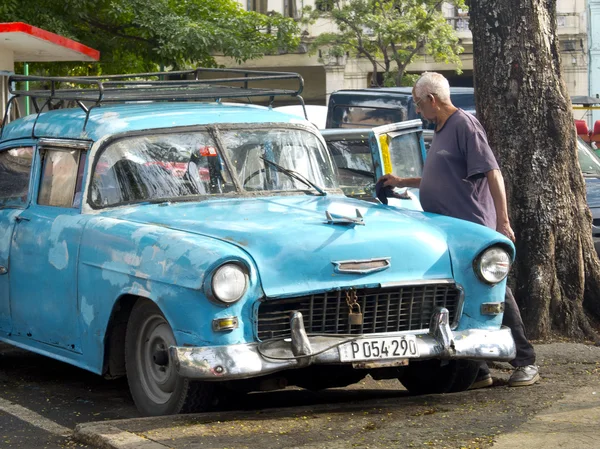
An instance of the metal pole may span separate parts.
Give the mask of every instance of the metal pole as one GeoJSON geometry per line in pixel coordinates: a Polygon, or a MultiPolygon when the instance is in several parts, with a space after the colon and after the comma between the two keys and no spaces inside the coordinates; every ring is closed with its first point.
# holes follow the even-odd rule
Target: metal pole
{"type": "MultiPolygon", "coordinates": [[[[29,97],[25,97],[25,116],[29,115],[30,111],[29,97]]],[[[24,63],[24,75],[27,76],[29,75],[29,68],[28,63],[24,63]]],[[[29,81],[25,81],[25,90],[29,92],[29,81]]]]}

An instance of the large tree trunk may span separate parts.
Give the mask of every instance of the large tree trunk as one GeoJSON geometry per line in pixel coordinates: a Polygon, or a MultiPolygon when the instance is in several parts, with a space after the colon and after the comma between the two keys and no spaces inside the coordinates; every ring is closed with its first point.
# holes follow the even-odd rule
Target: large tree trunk
{"type": "Polygon", "coordinates": [[[558,334],[573,337],[595,337],[588,316],[600,317],[600,264],[594,250],[591,233],[591,215],[585,199],[585,183],[577,161],[576,137],[569,95],[562,78],[556,27],[556,0],[475,0],[470,3],[470,24],[473,35],[476,100],[477,115],[485,128],[505,178],[511,221],[516,234],[517,259],[511,278],[529,336],[538,340],[558,334]]]}

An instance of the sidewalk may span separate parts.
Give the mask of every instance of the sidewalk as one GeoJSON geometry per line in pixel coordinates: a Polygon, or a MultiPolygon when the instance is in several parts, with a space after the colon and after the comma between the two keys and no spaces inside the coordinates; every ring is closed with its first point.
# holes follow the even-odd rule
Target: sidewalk
{"type": "Polygon", "coordinates": [[[600,447],[600,394],[600,390],[586,387],[578,390],[549,409],[536,416],[522,426],[518,431],[500,436],[493,445],[493,449],[511,449],[534,448],[554,449],[558,448],[581,449],[591,449],[600,447]]]}
{"type": "Polygon", "coordinates": [[[536,346],[542,377],[541,383],[531,387],[511,388],[504,386],[510,372],[499,365],[491,367],[496,387],[448,395],[410,396],[396,393],[373,400],[249,411],[234,411],[80,424],[75,430],[75,439],[101,449],[196,449],[285,448],[320,449],[429,447],[433,448],[554,449],[558,448],[581,449],[600,448],[600,348],[580,344],[559,343],[536,346]]]}

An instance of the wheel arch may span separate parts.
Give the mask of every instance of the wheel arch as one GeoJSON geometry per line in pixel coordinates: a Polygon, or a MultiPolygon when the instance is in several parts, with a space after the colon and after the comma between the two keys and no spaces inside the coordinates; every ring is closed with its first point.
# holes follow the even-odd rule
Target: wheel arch
{"type": "Polygon", "coordinates": [[[104,345],[104,356],[102,372],[103,376],[108,379],[112,379],[122,377],[126,375],[125,364],[125,338],[127,326],[133,307],[138,301],[143,300],[151,301],[158,307],[155,301],[148,297],[129,293],[125,293],[118,298],[113,305],[110,317],[106,329],[104,345]]]}

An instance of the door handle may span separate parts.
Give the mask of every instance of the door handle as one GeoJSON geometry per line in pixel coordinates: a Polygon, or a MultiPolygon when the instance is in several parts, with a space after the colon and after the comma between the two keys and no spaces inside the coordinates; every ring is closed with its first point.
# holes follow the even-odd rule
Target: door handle
{"type": "Polygon", "coordinates": [[[25,217],[23,217],[19,215],[15,217],[15,221],[19,223],[25,221],[30,221],[30,219],[25,217]]]}

